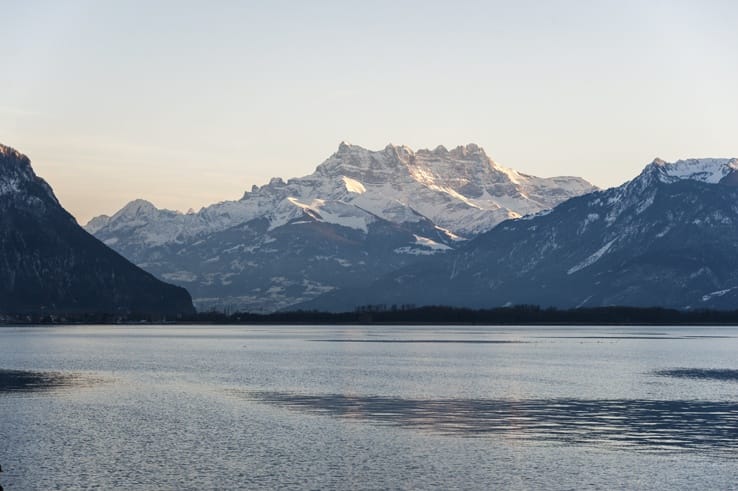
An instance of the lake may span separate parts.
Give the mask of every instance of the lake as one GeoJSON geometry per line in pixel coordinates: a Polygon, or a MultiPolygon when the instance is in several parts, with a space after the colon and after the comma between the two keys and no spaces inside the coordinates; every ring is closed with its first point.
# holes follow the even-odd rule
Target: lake
{"type": "Polygon", "coordinates": [[[0,327],[0,482],[7,490],[106,489],[730,489],[738,482],[738,327],[681,327],[281,326],[66,326],[58,327],[0,327]]]}

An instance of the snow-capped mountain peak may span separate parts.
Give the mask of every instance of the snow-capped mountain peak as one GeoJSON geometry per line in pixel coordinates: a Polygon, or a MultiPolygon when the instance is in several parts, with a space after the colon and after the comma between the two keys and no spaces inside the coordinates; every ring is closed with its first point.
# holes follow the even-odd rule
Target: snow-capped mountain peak
{"type": "Polygon", "coordinates": [[[344,142],[310,175],[285,180],[276,176],[264,185],[251,187],[239,200],[220,202],[188,214],[158,209],[145,200],[135,200],[110,217],[94,218],[86,228],[108,245],[160,277],[190,288],[199,307],[234,305],[247,309],[272,310],[302,302],[334,289],[361,284],[426,255],[442,255],[481,232],[491,229],[501,221],[552,207],[569,198],[595,189],[583,179],[566,177],[545,179],[522,174],[494,163],[477,144],[415,151],[406,146],[390,144],[377,151],[344,142]]]}
{"type": "Polygon", "coordinates": [[[142,200],[132,202],[110,218],[98,217],[89,223],[88,230],[95,234],[106,228],[136,229],[139,237],[159,243],[175,242],[204,233],[212,233],[258,218],[266,218],[272,229],[299,219],[306,212],[315,220],[338,224],[365,231],[375,217],[395,223],[415,222],[426,219],[455,236],[469,237],[491,228],[501,221],[549,208],[568,198],[594,190],[593,186],[580,178],[556,178],[546,179],[525,175],[499,165],[490,159],[481,147],[473,143],[447,150],[443,145],[431,150],[414,151],[407,146],[390,144],[381,150],[374,151],[342,141],[336,152],[318,166],[312,175],[286,180],[276,177],[263,186],[253,186],[240,200],[217,203],[190,214],[161,210],[142,200]]]}
{"type": "Polygon", "coordinates": [[[402,172],[412,151],[406,147],[389,144],[382,151],[371,151],[359,146],[342,142],[336,152],[324,162],[317,167],[315,174],[321,176],[333,177],[345,175],[358,180],[367,180],[374,181],[381,180],[388,175],[393,175],[402,172]]]}
{"type": "Polygon", "coordinates": [[[686,179],[699,181],[711,184],[719,183],[738,169],[738,159],[734,158],[730,159],[724,158],[705,158],[680,160],[673,163],[669,163],[657,158],[644,170],[643,174],[651,174],[656,177],[659,181],[668,183],[686,179]]]}
{"type": "Polygon", "coordinates": [[[150,216],[156,212],[157,208],[149,201],[142,199],[136,199],[127,204],[111,218],[115,219],[133,217],[150,216]]]}
{"type": "Polygon", "coordinates": [[[112,216],[104,215],[98,216],[92,219],[85,227],[87,231],[94,234],[103,227],[110,226],[114,226],[117,224],[122,224],[127,227],[138,225],[144,225],[154,218],[160,211],[150,202],[143,199],[137,199],[128,203],[112,216]]]}

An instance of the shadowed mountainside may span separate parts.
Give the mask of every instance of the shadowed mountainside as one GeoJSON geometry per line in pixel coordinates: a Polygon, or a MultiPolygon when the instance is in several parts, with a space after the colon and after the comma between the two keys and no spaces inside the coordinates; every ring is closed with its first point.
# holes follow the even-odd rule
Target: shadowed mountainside
{"type": "Polygon", "coordinates": [[[0,313],[12,314],[33,313],[61,314],[68,313],[100,312],[125,314],[144,313],[167,315],[190,314],[194,312],[190,296],[185,289],[164,283],[131,263],[82,229],[71,215],[62,208],[49,185],[34,173],[29,159],[12,148],[0,145],[0,313]]]}

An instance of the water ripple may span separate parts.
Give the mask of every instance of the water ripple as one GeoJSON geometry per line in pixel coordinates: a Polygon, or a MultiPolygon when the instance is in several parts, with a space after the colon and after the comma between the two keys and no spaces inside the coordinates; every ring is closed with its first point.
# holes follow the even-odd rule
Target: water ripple
{"type": "Polygon", "coordinates": [[[463,339],[317,339],[313,342],[347,343],[384,343],[417,344],[502,344],[524,344],[524,341],[510,340],[485,340],[463,339]]]}
{"type": "Polygon", "coordinates": [[[553,441],[572,444],[594,443],[601,445],[658,450],[710,450],[727,451],[734,456],[738,446],[738,403],[706,401],[622,399],[611,400],[551,399],[529,400],[462,399],[409,399],[377,396],[325,395],[304,395],[282,392],[244,392],[239,395],[276,406],[336,417],[369,421],[448,434],[467,436],[499,435],[522,439],[553,441]]]}

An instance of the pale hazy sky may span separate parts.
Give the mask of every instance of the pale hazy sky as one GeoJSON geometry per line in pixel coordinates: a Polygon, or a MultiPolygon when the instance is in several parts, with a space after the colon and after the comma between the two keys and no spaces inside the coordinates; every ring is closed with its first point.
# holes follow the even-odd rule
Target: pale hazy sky
{"type": "Polygon", "coordinates": [[[627,181],[653,158],[738,157],[738,2],[730,1],[375,1],[68,1],[0,0],[0,141],[30,155],[37,173],[49,181],[65,207],[83,223],[96,214],[114,212],[131,199],[142,197],[162,207],[184,210],[242,196],[243,191],[274,176],[287,178],[309,174],[345,140],[375,150],[391,142],[421,149],[477,142],[500,164],[540,176],[579,175],[603,187],[627,181]]]}

